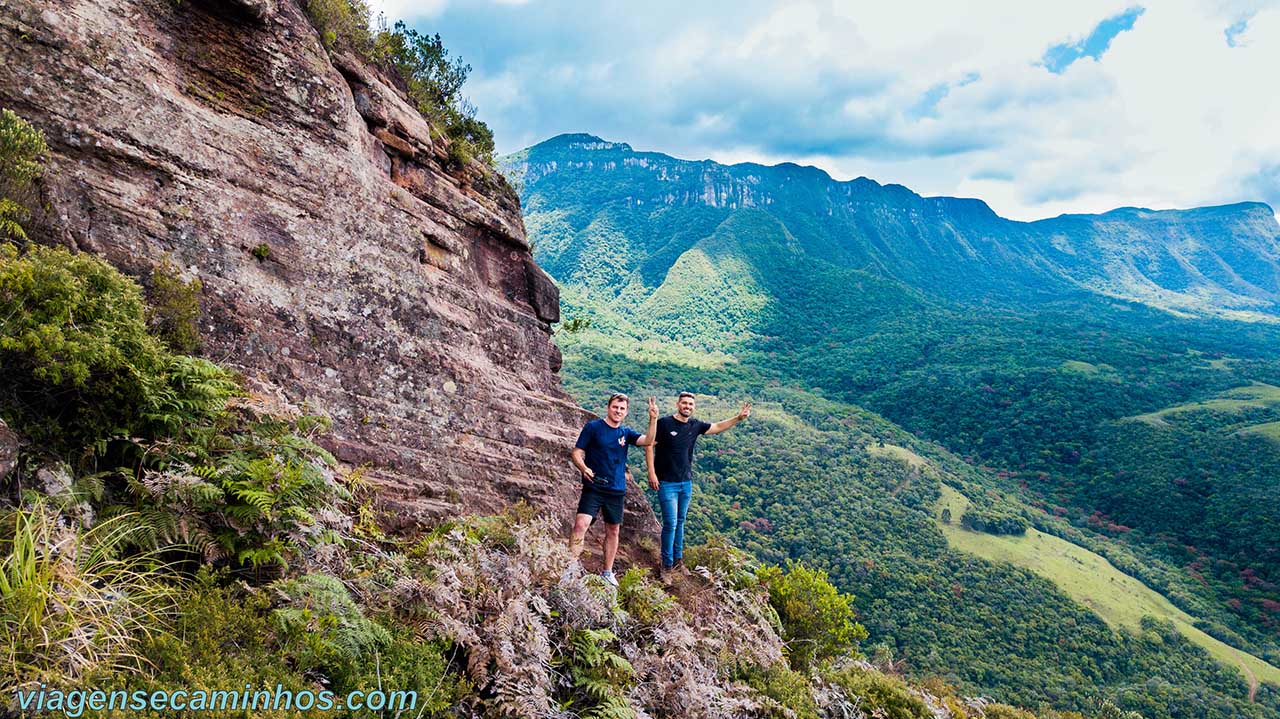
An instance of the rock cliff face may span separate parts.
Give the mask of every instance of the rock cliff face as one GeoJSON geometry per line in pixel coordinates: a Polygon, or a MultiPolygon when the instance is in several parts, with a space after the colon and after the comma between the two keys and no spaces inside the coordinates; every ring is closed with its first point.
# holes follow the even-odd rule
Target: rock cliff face
{"type": "MultiPolygon", "coordinates": [[[[496,510],[520,498],[569,515],[578,489],[566,455],[585,414],[558,387],[559,352],[550,339],[550,323],[559,320],[558,290],[532,260],[515,194],[493,171],[479,165],[451,169],[445,144],[386,78],[354,57],[330,56],[297,0],[0,0],[0,102],[45,131],[51,149],[44,189],[48,240],[95,253],[142,280],[164,258],[203,283],[204,355],[244,371],[253,384],[336,421],[327,445],[340,460],[367,466],[398,526],[406,529],[446,514],[496,510]]],[[[654,520],[641,502],[637,527],[654,520]]]]}

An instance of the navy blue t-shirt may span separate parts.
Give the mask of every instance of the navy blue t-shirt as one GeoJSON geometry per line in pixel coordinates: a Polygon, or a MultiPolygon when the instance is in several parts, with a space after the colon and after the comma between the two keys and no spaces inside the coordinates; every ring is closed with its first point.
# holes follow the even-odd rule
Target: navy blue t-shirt
{"type": "Polygon", "coordinates": [[[581,431],[574,447],[584,450],[584,462],[595,474],[594,480],[589,482],[597,491],[616,493],[626,493],[625,471],[628,445],[635,445],[641,434],[626,426],[611,427],[602,419],[596,419],[587,423],[581,431]]]}
{"type": "Polygon", "coordinates": [[[683,482],[692,480],[692,468],[695,444],[698,437],[707,432],[712,427],[709,423],[693,418],[683,422],[672,416],[659,418],[657,424],[654,469],[660,482],[683,482]]]}

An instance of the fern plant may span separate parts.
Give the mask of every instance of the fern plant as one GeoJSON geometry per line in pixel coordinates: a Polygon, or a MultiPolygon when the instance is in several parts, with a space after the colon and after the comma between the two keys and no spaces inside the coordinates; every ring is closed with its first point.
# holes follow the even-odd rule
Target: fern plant
{"type": "Polygon", "coordinates": [[[376,654],[391,642],[391,636],[382,626],[364,616],[344,585],[337,578],[323,574],[308,574],[298,578],[278,581],[271,586],[281,596],[285,598],[286,604],[272,612],[273,621],[286,640],[301,648],[297,652],[298,668],[304,671],[314,670],[342,683],[359,674],[364,666],[373,662],[376,654]]]}
{"type": "Polygon", "coordinates": [[[228,473],[221,481],[227,504],[224,511],[230,525],[220,535],[227,550],[234,553],[240,563],[258,567],[264,564],[288,565],[286,555],[304,539],[307,530],[317,524],[312,511],[329,498],[335,488],[315,466],[293,461],[286,461],[274,456],[249,460],[240,471],[228,473]]]}
{"type": "Polygon", "coordinates": [[[563,661],[573,685],[572,703],[584,707],[580,715],[587,719],[635,719],[636,715],[626,698],[626,692],[634,678],[634,669],[628,660],[610,648],[609,644],[617,640],[617,636],[608,629],[577,629],[570,632],[563,661]]]}
{"type": "Polygon", "coordinates": [[[217,427],[216,421],[225,411],[228,400],[240,393],[240,387],[230,372],[204,359],[182,355],[175,355],[168,358],[163,371],[147,379],[146,401],[142,413],[145,420],[153,425],[153,432],[160,436],[185,439],[204,430],[217,427]]]}
{"type": "Polygon", "coordinates": [[[642,628],[651,627],[658,622],[665,613],[676,605],[674,598],[659,587],[648,578],[648,573],[642,568],[637,566],[629,569],[619,578],[618,601],[632,620],[632,624],[642,628]]]}

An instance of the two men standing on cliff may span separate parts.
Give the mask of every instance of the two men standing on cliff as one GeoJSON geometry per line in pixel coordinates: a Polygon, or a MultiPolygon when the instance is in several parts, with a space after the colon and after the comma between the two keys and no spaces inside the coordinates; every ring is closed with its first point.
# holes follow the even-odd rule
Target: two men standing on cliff
{"type": "Polygon", "coordinates": [[[603,578],[616,586],[612,566],[617,551],[626,487],[626,456],[628,443],[645,447],[649,486],[658,492],[662,518],[662,565],[664,570],[682,567],[684,525],[692,492],[692,467],[695,442],[703,434],[719,434],[750,416],[750,403],[745,403],[736,416],[713,424],[694,419],[695,397],[691,392],[680,392],[674,414],[659,421],[655,398],[648,399],[649,427],[644,436],[621,424],[628,412],[628,397],[618,393],[608,398],[606,418],[589,421],[580,434],[572,454],[573,462],[582,474],[584,486],[570,540],[570,552],[575,559],[581,555],[585,534],[598,511],[602,513],[605,526],[603,578]]]}

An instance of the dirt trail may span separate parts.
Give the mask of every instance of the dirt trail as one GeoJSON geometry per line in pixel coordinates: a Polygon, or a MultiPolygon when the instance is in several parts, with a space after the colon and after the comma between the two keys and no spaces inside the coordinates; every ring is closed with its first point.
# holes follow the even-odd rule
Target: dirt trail
{"type": "Polygon", "coordinates": [[[1247,697],[1250,702],[1254,702],[1257,690],[1259,687],[1259,680],[1246,663],[1238,659],[1238,664],[1246,676],[1249,685],[1249,689],[1247,697]]]}
{"type": "Polygon", "coordinates": [[[890,496],[896,496],[904,489],[910,486],[913,477],[909,475],[904,481],[895,487],[889,492],[890,496]]]}

